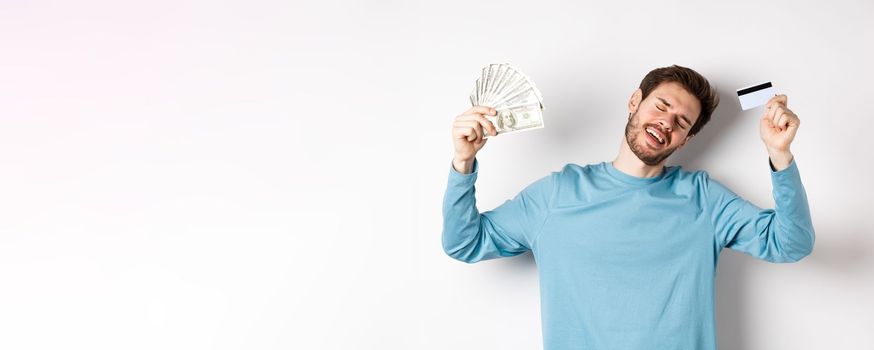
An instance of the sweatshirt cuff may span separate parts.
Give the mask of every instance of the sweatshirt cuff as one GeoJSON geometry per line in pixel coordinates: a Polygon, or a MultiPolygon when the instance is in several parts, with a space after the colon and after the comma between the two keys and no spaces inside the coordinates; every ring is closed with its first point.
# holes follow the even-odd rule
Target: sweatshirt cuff
{"type": "Polygon", "coordinates": [[[471,173],[467,174],[463,174],[457,171],[452,164],[450,161],[450,169],[449,180],[450,184],[465,185],[469,185],[475,183],[477,177],[478,171],[478,161],[475,157],[471,173]]]}
{"type": "Polygon", "coordinates": [[[774,168],[769,159],[769,165],[771,168],[771,172],[772,178],[776,180],[780,179],[795,178],[800,178],[799,173],[796,162],[795,157],[793,157],[788,167],[782,170],[778,171],[774,168]]]}

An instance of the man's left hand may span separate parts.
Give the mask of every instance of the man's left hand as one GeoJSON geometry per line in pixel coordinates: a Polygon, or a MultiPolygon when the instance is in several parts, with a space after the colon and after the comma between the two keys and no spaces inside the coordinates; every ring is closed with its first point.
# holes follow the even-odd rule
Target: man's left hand
{"type": "Polygon", "coordinates": [[[772,163],[777,170],[782,170],[789,166],[792,160],[792,155],[790,151],[790,145],[794,138],[800,124],[800,120],[796,114],[787,108],[788,97],[785,95],[777,95],[770,99],[766,105],[765,113],[763,115],[760,122],[760,135],[766,147],[772,163]]]}

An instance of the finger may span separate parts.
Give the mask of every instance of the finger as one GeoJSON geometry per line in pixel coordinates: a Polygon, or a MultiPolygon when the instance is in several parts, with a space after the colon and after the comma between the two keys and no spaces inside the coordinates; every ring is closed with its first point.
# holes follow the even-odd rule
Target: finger
{"type": "Polygon", "coordinates": [[[482,126],[478,123],[476,123],[473,128],[476,133],[476,136],[475,143],[479,142],[480,140],[484,138],[482,126]]]}
{"type": "Polygon", "coordinates": [[[469,142],[472,142],[476,140],[476,133],[474,128],[472,127],[466,127],[463,132],[465,136],[465,140],[469,142]]]}
{"type": "Polygon", "coordinates": [[[797,116],[790,110],[785,108],[782,116],[780,120],[780,124],[782,128],[787,128],[792,121],[793,123],[796,119],[797,121],[797,116]]]}
{"type": "Polygon", "coordinates": [[[791,127],[797,127],[801,120],[789,109],[785,109],[782,115],[778,121],[778,125],[783,129],[787,129],[791,127]]]}
{"type": "Polygon", "coordinates": [[[778,107],[779,109],[775,118],[775,125],[782,129],[787,126],[788,117],[795,116],[793,112],[787,108],[783,107],[778,107]]]}
{"type": "Polygon", "coordinates": [[[474,120],[468,121],[456,121],[455,126],[460,128],[464,128],[472,132],[465,132],[464,134],[467,138],[467,140],[472,142],[479,138],[482,138],[482,128],[478,121],[474,120]]]}
{"type": "Polygon", "coordinates": [[[462,115],[476,114],[485,115],[496,115],[496,110],[490,107],[484,106],[475,106],[462,113],[462,115]]]}
{"type": "Polygon", "coordinates": [[[786,127],[787,129],[796,128],[800,125],[800,118],[792,112],[788,111],[785,117],[786,119],[786,127]]]}
{"type": "Polygon", "coordinates": [[[777,110],[775,104],[773,103],[769,105],[768,106],[763,114],[762,118],[768,120],[770,124],[774,124],[774,119],[776,115],[777,110]]]}
{"type": "Polygon", "coordinates": [[[461,121],[453,123],[453,129],[455,133],[458,138],[468,138],[475,135],[474,125],[477,123],[469,121],[461,121]]]}
{"type": "Polygon", "coordinates": [[[474,125],[469,121],[457,121],[453,123],[453,127],[456,129],[460,129],[461,130],[469,128],[470,128],[474,125]]]}
{"type": "Polygon", "coordinates": [[[497,135],[496,128],[492,122],[486,118],[480,115],[466,115],[459,118],[461,120],[471,120],[479,122],[484,130],[490,135],[497,135]]]}
{"type": "Polygon", "coordinates": [[[770,98],[766,105],[770,108],[774,105],[783,105],[784,107],[788,105],[788,99],[787,95],[783,94],[778,94],[780,95],[775,95],[774,97],[770,98]]]}
{"type": "Polygon", "coordinates": [[[486,119],[485,118],[486,114],[472,113],[468,113],[470,114],[463,114],[456,117],[456,120],[480,120],[480,118],[486,119]]]}
{"type": "Polygon", "coordinates": [[[474,137],[468,140],[473,142],[483,138],[483,132],[482,127],[479,122],[475,120],[470,120],[472,121],[465,121],[465,125],[469,127],[473,130],[474,133],[473,136],[474,137]]]}
{"type": "Polygon", "coordinates": [[[779,127],[779,119],[782,114],[785,113],[785,109],[781,106],[780,105],[776,105],[771,109],[775,112],[772,113],[773,115],[771,119],[773,124],[778,127],[779,127]]]}
{"type": "Polygon", "coordinates": [[[788,120],[787,121],[788,116],[785,112],[785,111],[780,113],[775,124],[780,130],[784,130],[786,129],[788,120]]]}
{"type": "Polygon", "coordinates": [[[483,138],[479,140],[475,142],[474,141],[475,146],[480,147],[485,144],[488,140],[489,139],[483,138]]]}
{"type": "Polygon", "coordinates": [[[470,141],[471,135],[475,135],[475,133],[472,127],[456,126],[453,128],[453,132],[454,138],[463,139],[470,141]]]}

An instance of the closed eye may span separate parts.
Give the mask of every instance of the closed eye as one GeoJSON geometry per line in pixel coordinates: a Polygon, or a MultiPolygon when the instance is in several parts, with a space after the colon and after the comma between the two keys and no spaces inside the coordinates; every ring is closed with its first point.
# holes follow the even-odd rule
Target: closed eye
{"type": "MultiPolygon", "coordinates": [[[[687,128],[684,124],[680,122],[681,118],[677,118],[677,122],[676,123],[680,128],[684,130],[687,128]]],[[[663,112],[666,112],[666,107],[665,109],[662,105],[658,104],[657,107],[657,109],[663,112]]]]}

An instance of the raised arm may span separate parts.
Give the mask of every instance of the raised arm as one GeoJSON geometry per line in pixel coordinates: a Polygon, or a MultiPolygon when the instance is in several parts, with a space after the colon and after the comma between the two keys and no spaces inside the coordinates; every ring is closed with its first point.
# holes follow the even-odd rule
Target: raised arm
{"type": "Polygon", "coordinates": [[[455,259],[469,263],[490,259],[519,255],[530,249],[534,239],[538,234],[549,213],[552,198],[559,173],[555,172],[529,185],[512,199],[506,201],[495,209],[481,213],[477,210],[474,185],[478,172],[478,163],[474,160],[471,174],[462,174],[450,166],[449,179],[443,202],[443,231],[442,240],[444,251],[455,259]]]}
{"type": "Polygon", "coordinates": [[[722,246],[741,251],[763,260],[774,262],[795,262],[812,253],[815,235],[806,194],[800,178],[798,167],[790,150],[790,146],[800,125],[800,118],[787,107],[788,97],[784,95],[777,95],[770,100],[760,121],[760,135],[769,154],[775,209],[761,209],[742,199],[717,182],[707,179],[706,185],[708,197],[713,205],[712,219],[716,229],[718,243],[722,246]]]}
{"type": "Polygon", "coordinates": [[[443,231],[442,240],[444,251],[450,256],[458,260],[470,263],[493,258],[518,255],[530,249],[533,236],[547,215],[551,193],[554,186],[553,175],[542,179],[529,186],[515,197],[493,210],[481,214],[476,207],[474,184],[478,173],[478,164],[475,157],[477,153],[486,143],[485,132],[496,136],[495,126],[483,115],[495,115],[496,111],[491,107],[475,106],[455,118],[452,130],[452,137],[455,151],[443,204],[443,231]]]}
{"type": "Polygon", "coordinates": [[[815,236],[806,195],[796,163],[793,159],[785,169],[771,172],[774,199],[776,204],[774,209],[762,209],[740,197],[716,181],[706,177],[706,193],[711,205],[710,217],[715,227],[717,243],[722,247],[737,250],[762,260],[778,263],[795,262],[810,254],[813,248],[815,236]]]}

